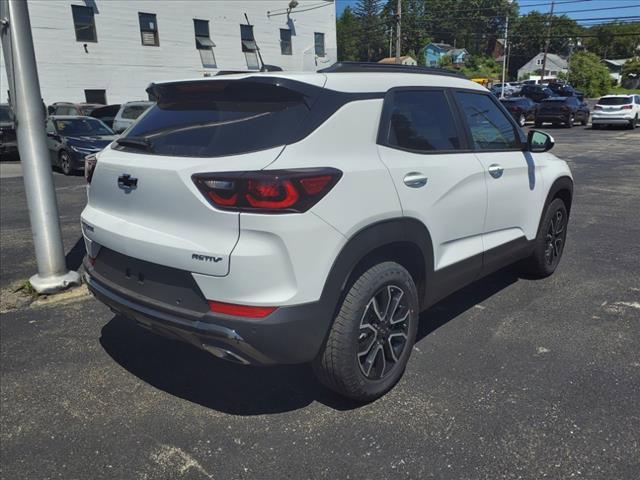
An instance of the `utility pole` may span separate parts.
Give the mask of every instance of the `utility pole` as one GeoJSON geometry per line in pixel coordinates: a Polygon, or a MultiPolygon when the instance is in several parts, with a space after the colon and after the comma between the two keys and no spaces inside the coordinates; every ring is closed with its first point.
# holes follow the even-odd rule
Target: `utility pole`
{"type": "MultiPolygon", "coordinates": [[[[502,73],[501,94],[501,98],[504,98],[505,85],[507,62],[507,55],[508,35],[509,13],[509,9],[506,14],[505,27],[504,41],[503,48],[503,58],[502,73]]],[[[510,6],[513,0],[509,0],[509,8],[510,6]]]]}
{"type": "Polygon", "coordinates": [[[392,47],[393,39],[393,26],[391,26],[389,32],[389,57],[390,59],[393,55],[392,47]]]}
{"type": "Polygon", "coordinates": [[[396,27],[396,58],[395,63],[400,65],[401,61],[400,59],[401,51],[401,26],[402,4],[402,0],[398,0],[397,3],[396,27]]]}
{"type": "Polygon", "coordinates": [[[28,9],[27,0],[0,0],[0,32],[10,90],[11,105],[14,113],[18,146],[22,167],[27,202],[37,264],[37,274],[30,278],[31,285],[38,293],[51,293],[79,283],[80,278],[77,272],[67,270],[58,215],[58,211],[45,132],[45,116],[38,77],[28,9]]]}
{"type": "Polygon", "coordinates": [[[555,0],[552,0],[550,11],[548,29],[543,58],[542,70],[541,74],[540,83],[542,83],[544,79],[547,59],[547,56],[550,43],[552,25],[555,0]]]}

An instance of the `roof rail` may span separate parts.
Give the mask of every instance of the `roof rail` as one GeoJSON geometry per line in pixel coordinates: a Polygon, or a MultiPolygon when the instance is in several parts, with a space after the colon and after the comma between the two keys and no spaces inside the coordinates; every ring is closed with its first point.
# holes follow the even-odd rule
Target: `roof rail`
{"type": "Polygon", "coordinates": [[[391,64],[383,64],[371,62],[352,62],[347,61],[343,62],[338,62],[324,69],[318,70],[318,73],[357,73],[368,72],[401,73],[407,73],[424,74],[448,76],[467,79],[467,77],[461,73],[456,72],[440,68],[428,67],[411,65],[391,64]]]}

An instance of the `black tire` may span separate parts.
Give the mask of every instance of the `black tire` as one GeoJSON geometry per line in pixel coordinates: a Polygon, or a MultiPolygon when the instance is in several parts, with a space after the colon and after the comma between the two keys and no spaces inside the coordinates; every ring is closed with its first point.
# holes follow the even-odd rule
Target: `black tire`
{"type": "Polygon", "coordinates": [[[565,125],[567,128],[571,128],[574,126],[575,118],[573,114],[570,114],[565,123],[565,125]]]}
{"type": "Polygon", "coordinates": [[[566,238],[568,215],[566,206],[561,199],[555,198],[547,207],[543,215],[536,238],[534,242],[534,250],[530,258],[525,261],[525,268],[526,272],[536,277],[543,278],[553,274],[559,263],[564,249],[566,238]]]}
{"type": "Polygon", "coordinates": [[[71,155],[63,149],[59,154],[59,165],[62,172],[66,175],[71,175],[73,172],[71,155]]]}
{"type": "Polygon", "coordinates": [[[418,326],[419,305],[415,284],[409,272],[399,264],[392,262],[383,262],[372,267],[362,274],[349,288],[329,333],[326,343],[313,364],[313,369],[320,382],[330,389],[342,395],[358,401],[370,401],[380,397],[392,388],[402,376],[412,350],[418,326]],[[380,305],[386,305],[383,313],[380,305]]]}
{"type": "Polygon", "coordinates": [[[589,119],[590,115],[588,114],[587,113],[581,122],[582,127],[583,126],[587,126],[589,119]]]}
{"type": "Polygon", "coordinates": [[[519,126],[524,127],[526,123],[526,117],[524,114],[520,114],[518,121],[519,126]]]}
{"type": "Polygon", "coordinates": [[[634,129],[636,128],[638,121],[638,115],[636,115],[629,123],[628,128],[633,130],[634,129]]]}

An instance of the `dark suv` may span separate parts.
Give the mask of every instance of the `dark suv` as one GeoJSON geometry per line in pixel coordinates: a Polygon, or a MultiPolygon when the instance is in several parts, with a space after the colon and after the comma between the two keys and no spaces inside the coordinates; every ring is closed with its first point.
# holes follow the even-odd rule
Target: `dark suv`
{"type": "Polygon", "coordinates": [[[529,98],[535,102],[538,103],[548,98],[553,96],[553,92],[551,89],[537,85],[524,85],[520,92],[520,96],[529,98]]]}
{"type": "Polygon", "coordinates": [[[580,100],[574,96],[569,97],[555,97],[544,100],[538,107],[535,118],[535,126],[539,127],[545,122],[550,122],[555,125],[562,124],[569,128],[573,127],[574,123],[578,121],[583,125],[587,125],[590,115],[590,111],[586,102],[580,100]]]}
{"type": "Polygon", "coordinates": [[[0,104],[0,154],[2,159],[4,159],[5,155],[17,153],[17,144],[14,121],[12,111],[8,104],[0,104]]]}
{"type": "Polygon", "coordinates": [[[511,97],[509,98],[500,99],[501,102],[521,127],[525,126],[526,121],[529,120],[533,121],[535,119],[535,115],[537,104],[529,98],[525,97],[511,97]]]}

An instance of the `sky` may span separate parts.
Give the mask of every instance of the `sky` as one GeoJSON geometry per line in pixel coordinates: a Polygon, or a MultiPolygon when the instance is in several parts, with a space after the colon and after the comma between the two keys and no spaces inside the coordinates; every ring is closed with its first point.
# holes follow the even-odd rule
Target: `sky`
{"type": "MultiPolygon", "coordinates": [[[[601,17],[619,17],[635,15],[640,16],[640,0],[585,0],[568,2],[568,0],[556,0],[555,13],[569,12],[575,10],[598,9],[604,9],[592,11],[567,13],[567,15],[576,20],[588,18],[591,19],[601,17]]],[[[532,10],[536,10],[546,13],[549,11],[550,0],[519,0],[521,14],[525,14],[532,10]],[[527,7],[526,6],[535,4],[536,6],[527,7]]],[[[347,5],[354,7],[358,0],[336,0],[336,9],[339,16],[347,5]]],[[[590,21],[584,25],[590,25],[595,22],[590,21]]]]}

